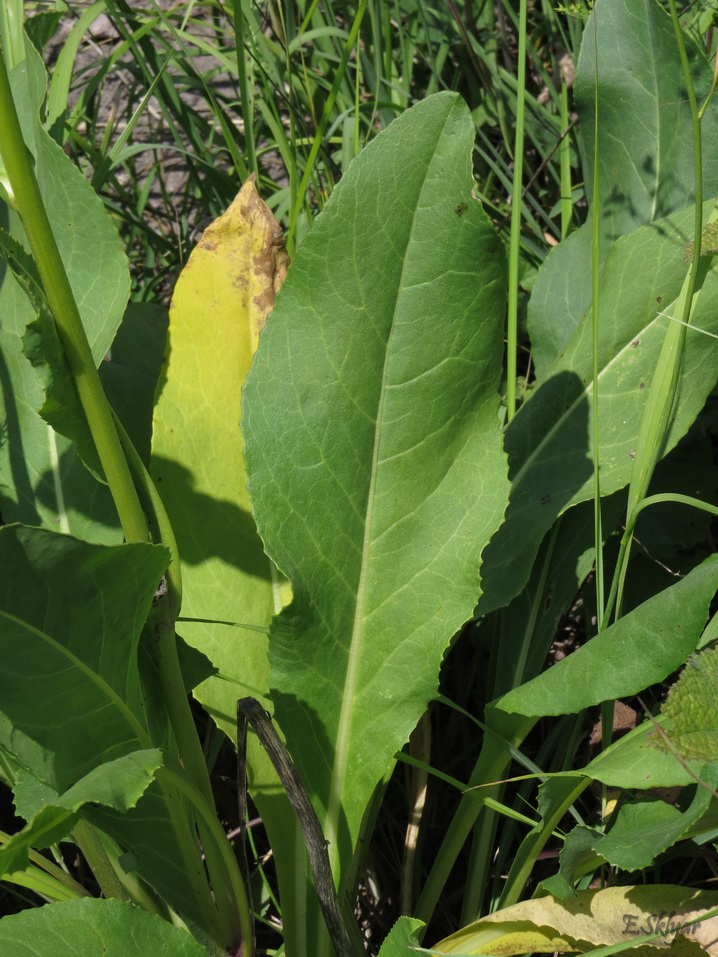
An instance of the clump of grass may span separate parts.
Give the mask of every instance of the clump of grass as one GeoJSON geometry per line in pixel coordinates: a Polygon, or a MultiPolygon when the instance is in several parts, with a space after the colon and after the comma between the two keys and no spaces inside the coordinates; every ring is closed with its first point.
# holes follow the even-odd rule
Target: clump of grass
{"type": "MultiPolygon", "coordinates": [[[[46,52],[52,75],[52,130],[89,176],[120,224],[133,265],[135,299],[166,297],[200,230],[226,207],[249,172],[257,173],[260,192],[288,233],[290,251],[302,240],[348,163],[373,136],[413,102],[441,89],[459,90],[473,109],[478,133],[475,161],[478,194],[502,231],[508,233],[514,150],[518,32],[515,4],[505,0],[497,6],[451,3],[433,6],[406,0],[393,4],[372,2],[246,5],[235,1],[173,4],[108,0],[101,23],[94,26],[85,5],[74,2],[56,25],[63,37],[61,50],[48,35],[46,52]]],[[[530,12],[525,105],[524,174],[522,192],[521,276],[528,277],[550,247],[581,215],[581,186],[572,191],[572,170],[579,164],[571,127],[569,86],[559,61],[576,55],[583,23],[544,4],[530,12]]],[[[35,17],[47,18],[49,5],[37,5],[35,17]]]]}

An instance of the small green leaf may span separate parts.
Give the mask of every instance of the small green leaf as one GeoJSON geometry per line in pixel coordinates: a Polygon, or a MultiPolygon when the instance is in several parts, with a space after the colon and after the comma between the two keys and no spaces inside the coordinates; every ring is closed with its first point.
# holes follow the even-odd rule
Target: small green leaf
{"type": "Polygon", "coordinates": [[[579,878],[601,863],[601,859],[593,850],[593,846],[598,838],[603,836],[598,830],[580,824],[567,834],[560,852],[559,872],[551,877],[540,882],[540,888],[550,894],[555,898],[562,900],[577,896],[573,884],[579,878]]]}
{"type": "Polygon", "coordinates": [[[718,586],[718,558],[711,556],[684,579],[645,602],[569,656],[541,675],[497,700],[494,705],[506,711],[531,716],[570,714],[604,701],[634,694],[663,679],[678,667],[696,647],[708,614],[708,606],[718,586]]]}
{"type": "Polygon", "coordinates": [[[377,957],[407,957],[418,951],[418,935],[424,926],[424,922],[405,916],[398,919],[383,942],[377,957]]]}

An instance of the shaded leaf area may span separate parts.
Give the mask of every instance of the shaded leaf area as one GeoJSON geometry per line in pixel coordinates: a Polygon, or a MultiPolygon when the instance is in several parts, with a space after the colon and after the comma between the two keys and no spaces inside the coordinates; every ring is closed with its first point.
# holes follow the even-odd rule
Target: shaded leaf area
{"type": "Polygon", "coordinates": [[[503,252],[480,205],[472,199],[470,157],[474,131],[465,105],[454,94],[437,94],[405,113],[363,151],[342,179],[297,256],[263,336],[245,389],[243,424],[251,492],[258,526],[269,554],[291,582],[295,600],[272,625],[270,653],[274,710],[331,841],[330,854],[347,859],[370,795],[436,690],[439,663],[452,635],[469,616],[479,590],[479,561],[484,544],[501,519],[506,499],[505,465],[497,419],[496,372],[500,368],[504,279],[503,252]]]}
{"type": "MultiPolygon", "coordinates": [[[[642,510],[636,528],[636,544],[633,549],[625,583],[623,611],[630,610],[663,588],[668,587],[702,561],[711,550],[709,531],[711,516],[702,509],[667,500],[642,510]]],[[[684,439],[658,464],[651,482],[651,494],[681,494],[697,498],[708,504],[718,505],[718,488],[715,481],[715,465],[713,461],[713,444],[718,434],[714,409],[706,408],[698,417],[684,439]]]]}
{"type": "MultiPolygon", "coordinates": [[[[595,535],[593,502],[585,502],[578,505],[560,518],[540,546],[537,559],[524,589],[503,609],[500,617],[501,635],[492,652],[496,659],[496,675],[489,696],[496,697],[537,675],[542,670],[551,644],[556,636],[559,623],[583,584],[595,561],[595,535]]],[[[603,528],[607,531],[614,527],[619,515],[625,510],[625,495],[619,492],[602,500],[603,528]]]]}
{"type": "MultiPolygon", "coordinates": [[[[593,503],[582,503],[561,517],[543,543],[526,587],[501,613],[499,639],[491,642],[492,661],[487,671],[494,680],[486,696],[500,695],[540,673],[560,619],[575,597],[595,561],[593,503]]],[[[476,820],[483,808],[483,797],[501,799],[501,786],[485,784],[507,778],[511,757],[507,742],[518,748],[535,721],[509,714],[490,705],[484,714],[489,733],[482,738],[480,754],[468,779],[468,790],[461,796],[457,812],[450,818],[441,847],[418,905],[417,914],[428,917],[427,899],[433,901],[451,874],[458,850],[467,839],[476,820]]],[[[611,527],[616,517],[625,507],[623,493],[603,500],[602,509],[606,529],[611,527]]],[[[468,890],[463,893],[466,906],[478,912],[482,905],[480,900],[468,901],[468,890]]],[[[458,642],[451,654],[459,654],[462,644],[458,642]]]]}
{"type": "Polygon", "coordinates": [[[0,529],[0,610],[3,620],[0,638],[4,667],[0,675],[0,699],[3,716],[0,738],[4,747],[60,794],[100,763],[147,746],[143,694],[136,662],[137,644],[156,586],[166,568],[167,554],[163,547],[137,544],[118,547],[95,546],[39,529],[9,526],[0,529]]]}
{"type": "Polygon", "coordinates": [[[115,840],[130,853],[123,856],[122,862],[128,871],[139,876],[155,889],[159,895],[184,917],[206,929],[213,903],[206,890],[206,879],[203,862],[196,848],[194,827],[186,807],[179,813],[171,804],[178,801],[175,794],[170,794],[155,780],[146,789],[137,803],[126,811],[107,806],[96,806],[86,809],[85,815],[89,821],[115,840]]]}
{"type": "MultiPolygon", "coordinates": [[[[9,267],[0,274],[0,309],[4,318],[0,332],[0,402],[6,433],[0,447],[0,504],[5,520],[45,525],[100,541],[122,541],[109,492],[87,473],[68,437],[81,442],[91,465],[98,466],[77,397],[48,316],[44,316],[42,339],[34,331],[26,344],[33,365],[24,354],[22,339],[27,325],[37,318],[37,302],[29,300],[9,267]],[[56,434],[37,413],[43,406],[62,436],[56,434]]],[[[12,71],[10,80],[27,144],[35,160],[35,172],[96,362],[100,364],[119,326],[129,292],[127,261],[114,226],[88,181],[41,126],[39,110],[45,93],[46,79],[43,64],[33,46],[27,44],[27,58],[12,71]]],[[[25,243],[24,233],[16,215],[0,202],[0,224],[17,242],[25,243]]]]}
{"type": "Polygon", "coordinates": [[[145,465],[149,467],[153,425],[152,418],[156,387],[165,353],[168,319],[166,308],[159,304],[130,302],[125,310],[121,324],[109,350],[99,368],[102,383],[111,405],[121,421],[145,465]]]}
{"type": "Polygon", "coordinates": [[[696,647],[708,616],[709,605],[718,585],[718,558],[712,556],[682,580],[642,604],[547,671],[498,699],[494,704],[505,711],[539,717],[577,712],[600,702],[632,695],[663,679],[680,666],[696,647]]]}
{"type": "Polygon", "coordinates": [[[662,734],[656,733],[650,738],[653,745],[663,751],[674,751],[687,760],[714,761],[718,755],[718,709],[716,701],[716,688],[718,684],[718,649],[712,648],[690,658],[678,681],[670,691],[662,709],[662,714],[667,722],[662,734]]]}
{"type": "Polygon", "coordinates": [[[592,847],[603,835],[599,830],[583,825],[579,825],[571,830],[565,837],[560,853],[560,861],[558,873],[542,881],[539,888],[560,900],[577,896],[573,883],[586,873],[593,871],[600,864],[601,860],[592,847]]]}
{"type": "MultiPolygon", "coordinates": [[[[160,703],[140,675],[137,658],[139,640],[157,586],[169,558],[162,546],[137,544],[109,547],[89,544],[40,529],[8,525],[0,530],[0,635],[0,745],[38,780],[34,799],[25,792],[24,810],[40,813],[37,802],[48,803],[53,797],[41,784],[61,795],[70,790],[70,811],[82,796],[93,792],[100,799],[110,774],[100,768],[168,738],[166,712],[161,719],[160,703]]],[[[135,858],[139,872],[178,910],[203,925],[211,900],[199,900],[197,888],[206,881],[190,824],[183,809],[176,808],[158,783],[146,781],[156,756],[153,751],[129,779],[126,797],[109,801],[118,811],[83,808],[83,813],[113,835],[135,858]],[[190,868],[196,856],[196,871],[190,868]]],[[[62,827],[60,811],[40,820],[62,827]]]]}
{"type": "MultiPolygon", "coordinates": [[[[584,148],[584,180],[592,183],[597,41],[599,46],[598,90],[600,126],[600,232],[599,255],[601,267],[613,242],[637,228],[667,216],[694,202],[694,180],[691,119],[674,32],[669,14],[654,0],[626,7],[624,0],[605,0],[594,10],[584,33],[574,90],[584,148]]],[[[529,304],[527,318],[537,379],[541,382],[569,339],[591,302],[591,219],[550,253],[536,280],[529,304]]],[[[705,196],[718,191],[718,116],[709,109],[702,124],[705,196]]],[[[688,55],[698,99],[709,90],[713,72],[703,50],[689,41],[688,55]]]]}
{"type": "MultiPolygon", "coordinates": [[[[592,326],[590,314],[583,318],[562,353],[505,432],[513,488],[506,519],[486,551],[485,593],[477,611],[483,614],[507,603],[524,585],[542,538],[559,515],[572,505],[593,497],[592,418],[595,404],[592,383],[592,326]]],[[[641,228],[615,242],[608,257],[601,281],[599,353],[599,461],[602,495],[610,494],[629,483],[642,415],[668,324],[687,271],[680,252],[692,225],[693,210],[687,209],[659,222],[641,228]]],[[[669,452],[686,433],[715,385],[718,362],[718,343],[712,337],[688,331],[678,387],[678,399],[663,454],[669,452]]],[[[708,273],[695,306],[693,322],[698,329],[718,333],[718,274],[714,266],[708,273]]]]}
{"type": "Polygon", "coordinates": [[[7,916],[0,920],[0,948],[5,957],[44,957],[51,952],[56,957],[75,957],[79,954],[85,955],[102,953],[103,957],[145,957],[149,955],[171,954],[175,957],[207,957],[207,951],[187,932],[170,924],[161,918],[141,910],[131,904],[112,899],[99,901],[94,899],[59,903],[7,916]]]}
{"type": "Polygon", "coordinates": [[[5,874],[26,868],[29,848],[42,848],[58,843],[71,831],[79,817],[80,810],[87,804],[100,804],[125,812],[135,805],[154,778],[154,773],[163,763],[161,752],[153,749],[135,752],[102,764],[92,770],[62,795],[58,795],[24,770],[20,775],[20,798],[18,799],[18,782],[14,787],[17,813],[25,817],[29,824],[0,848],[0,874],[5,874]],[[36,794],[42,790],[42,800],[32,808],[27,799],[28,787],[33,788],[36,794]]]}
{"type": "Polygon", "coordinates": [[[718,893],[670,885],[619,887],[578,892],[575,897],[561,901],[548,896],[523,902],[496,912],[437,943],[433,949],[439,953],[463,955],[515,955],[533,951],[543,953],[588,952],[597,946],[619,944],[635,940],[642,945],[630,951],[643,957],[657,957],[670,947],[670,954],[679,957],[699,957],[704,953],[717,954],[718,919],[714,916],[682,929],[683,924],[707,914],[718,905],[718,893]],[[653,935],[654,944],[644,943],[642,938],[653,935]]]}

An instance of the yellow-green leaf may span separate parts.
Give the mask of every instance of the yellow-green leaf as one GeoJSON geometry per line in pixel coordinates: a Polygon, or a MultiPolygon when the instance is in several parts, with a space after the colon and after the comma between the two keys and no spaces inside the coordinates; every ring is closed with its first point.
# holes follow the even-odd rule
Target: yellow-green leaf
{"type": "Polygon", "coordinates": [[[680,957],[705,953],[718,955],[718,917],[714,912],[718,905],[718,893],[701,891],[674,885],[616,887],[578,892],[576,897],[561,901],[549,896],[522,902],[497,912],[472,924],[434,945],[429,953],[467,955],[478,954],[507,957],[532,951],[542,953],[588,952],[599,946],[637,944],[629,950],[644,957],[669,952],[672,957],[680,957]],[[686,923],[697,919],[708,914],[707,919],[686,927],[686,923]]]}
{"type": "MultiPolygon", "coordinates": [[[[206,229],[175,286],[170,313],[169,341],[161,378],[153,431],[152,472],[172,521],[183,563],[184,594],[182,612],[183,617],[227,620],[264,628],[282,604],[278,584],[251,519],[239,425],[241,390],[261,330],[287,267],[287,257],[279,241],[277,223],[257,194],[253,181],[248,181],[227,211],[206,229]]],[[[266,638],[258,632],[221,625],[190,622],[178,625],[185,639],[202,650],[221,671],[221,678],[208,679],[198,691],[198,697],[208,705],[217,723],[233,737],[236,699],[242,694],[262,695],[266,685],[266,638]]]]}

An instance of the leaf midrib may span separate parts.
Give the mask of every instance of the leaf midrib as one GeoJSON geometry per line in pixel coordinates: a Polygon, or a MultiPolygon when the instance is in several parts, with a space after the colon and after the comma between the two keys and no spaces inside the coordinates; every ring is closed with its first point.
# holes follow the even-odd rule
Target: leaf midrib
{"type": "Polygon", "coordinates": [[[419,201],[436,156],[436,147],[449,120],[450,113],[437,133],[429,162],[426,167],[414,206],[402,259],[402,267],[396,295],[390,329],[386,343],[381,386],[377,405],[371,474],[366,509],[359,578],[357,586],[355,612],[336,737],[335,757],[330,783],[325,829],[332,865],[335,872],[338,859],[338,825],[342,807],[348,760],[348,747],[355,704],[355,691],[363,643],[363,629],[367,579],[373,542],[371,538],[379,457],[382,435],[382,411],[386,400],[388,371],[391,353],[391,344],[396,328],[396,318],[400,297],[405,291],[403,281],[408,259],[407,252],[411,246],[419,208],[419,201]]]}

